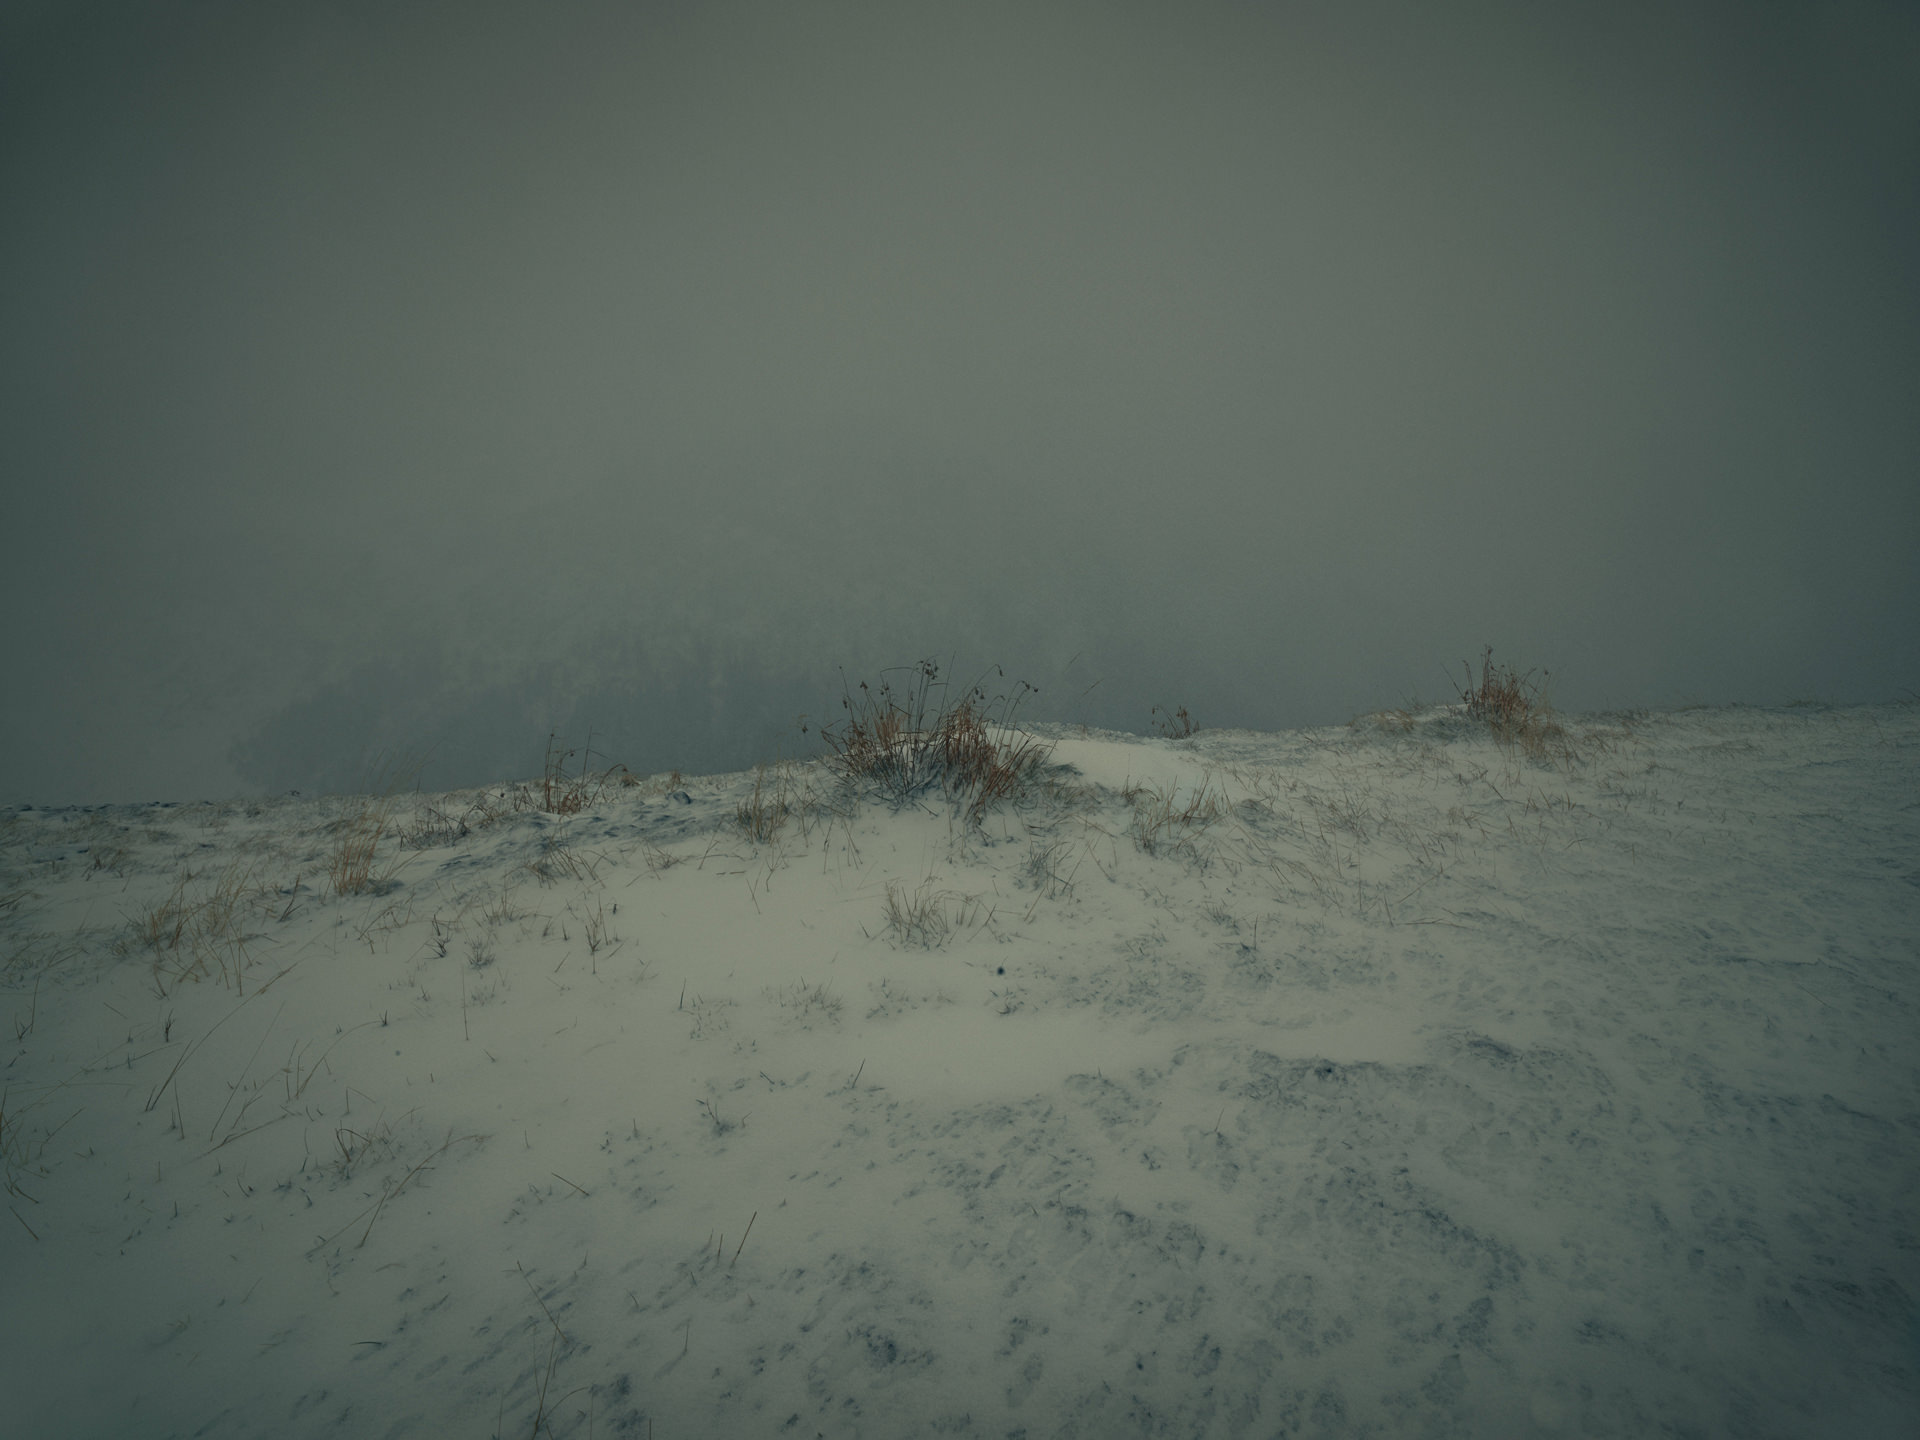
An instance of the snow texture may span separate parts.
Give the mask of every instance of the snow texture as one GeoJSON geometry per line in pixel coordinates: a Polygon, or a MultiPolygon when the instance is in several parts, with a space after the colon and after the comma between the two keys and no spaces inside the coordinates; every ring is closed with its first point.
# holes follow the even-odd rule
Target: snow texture
{"type": "Polygon", "coordinates": [[[391,801],[365,892],[337,894],[328,868],[382,813],[353,798],[19,811],[0,819],[0,1041],[5,1041],[0,1376],[9,1433],[24,1436],[827,1436],[831,1437],[1908,1436],[1920,1407],[1919,707],[1601,715],[1568,723],[1577,758],[1532,762],[1446,709],[1300,733],[1204,732],[1177,742],[1057,728],[1042,786],[973,825],[937,792],[896,808],[809,763],[613,788],[572,816],[513,808],[515,787],[391,801]],[[754,842],[736,818],[757,785],[773,839],[754,842]]]}

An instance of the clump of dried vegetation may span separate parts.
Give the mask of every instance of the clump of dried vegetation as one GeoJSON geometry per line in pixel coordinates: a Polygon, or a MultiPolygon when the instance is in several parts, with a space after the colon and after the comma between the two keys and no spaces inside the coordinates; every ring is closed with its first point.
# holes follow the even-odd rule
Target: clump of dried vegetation
{"type": "Polygon", "coordinates": [[[616,764],[596,774],[591,769],[591,731],[581,761],[578,775],[568,776],[565,763],[577,753],[571,748],[562,749],[556,732],[550,732],[540,789],[540,809],[549,814],[570,815],[592,807],[609,785],[616,783],[630,787],[640,783],[623,764],[616,764]]]}
{"type": "Polygon", "coordinates": [[[1175,739],[1190,738],[1197,730],[1186,706],[1181,706],[1170,713],[1155,705],[1151,710],[1157,733],[1164,738],[1175,739]]]}
{"type": "Polygon", "coordinates": [[[1518,748],[1534,760],[1547,762],[1572,758],[1572,747],[1549,702],[1548,672],[1541,672],[1537,682],[1531,669],[1523,675],[1510,666],[1494,666],[1491,645],[1484,650],[1480,678],[1476,686],[1471,666],[1465,664],[1466,686],[1459,692],[1468,718],[1485,724],[1498,742],[1510,750],[1518,748]]]}
{"type": "Polygon", "coordinates": [[[369,794],[353,799],[334,827],[339,836],[327,869],[334,896],[350,896],[370,892],[381,895],[391,888],[400,863],[397,859],[376,876],[375,863],[381,840],[393,829],[393,814],[399,795],[417,780],[423,760],[406,767],[396,763],[368,786],[369,794]]]}
{"type": "Polygon", "coordinates": [[[768,785],[768,767],[763,764],[756,767],[753,791],[736,806],[736,820],[743,832],[758,845],[773,842],[795,808],[790,778],[784,765],[778,768],[772,784],[768,785]]]}
{"type": "Polygon", "coordinates": [[[1198,843],[1212,824],[1231,813],[1231,804],[1224,790],[1213,786],[1209,776],[1198,789],[1190,790],[1183,802],[1177,798],[1177,786],[1162,790],[1150,786],[1130,785],[1121,794],[1134,809],[1130,829],[1137,850],[1148,855],[1185,853],[1189,858],[1204,859],[1198,843]]]}
{"type": "Polygon", "coordinates": [[[531,810],[564,817],[582,813],[598,805],[611,789],[628,790],[646,786],[651,794],[678,790],[683,782],[679,771],[645,782],[620,762],[597,770],[592,767],[591,733],[584,753],[568,747],[555,731],[549,734],[541,776],[535,781],[492,786],[476,794],[461,791],[462,809],[446,803],[422,802],[412,823],[399,831],[400,842],[414,850],[453,843],[531,810]],[[570,774],[566,764],[578,753],[581,758],[579,771],[570,774]]]}
{"type": "Polygon", "coordinates": [[[267,888],[253,881],[253,866],[236,861],[210,883],[194,888],[195,873],[185,870],[170,892],[130,922],[131,939],[124,939],[115,947],[123,953],[136,946],[152,953],[155,982],[163,996],[172,985],[211,977],[244,992],[244,977],[251,960],[250,943],[264,937],[248,926],[251,913],[266,909],[267,888]]]}
{"type": "Polygon", "coordinates": [[[931,949],[943,945],[952,934],[979,924],[992,924],[992,911],[982,918],[980,897],[946,889],[938,889],[930,876],[910,894],[903,885],[888,880],[886,887],[885,916],[889,933],[897,945],[931,949]]]}
{"type": "Polygon", "coordinates": [[[934,788],[960,804],[968,820],[977,821],[995,802],[1021,799],[1030,793],[1053,747],[1015,728],[1013,716],[1032,687],[1022,683],[1011,698],[1003,695],[989,700],[981,683],[970,688],[957,703],[947,701],[937,662],[923,659],[915,669],[917,676],[898,696],[884,678],[877,692],[861,681],[856,691],[843,685],[844,724],[822,727],[821,737],[829,747],[828,765],[847,778],[873,785],[898,804],[934,788]],[[935,691],[942,695],[937,705],[931,701],[935,691]]]}

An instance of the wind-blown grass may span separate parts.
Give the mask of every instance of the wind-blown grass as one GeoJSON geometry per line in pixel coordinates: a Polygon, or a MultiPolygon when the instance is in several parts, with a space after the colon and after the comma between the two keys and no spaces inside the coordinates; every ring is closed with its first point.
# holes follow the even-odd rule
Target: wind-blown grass
{"type": "Polygon", "coordinates": [[[1469,718],[1484,723],[1503,747],[1518,748],[1535,760],[1552,761],[1572,758],[1571,745],[1550,704],[1547,671],[1536,683],[1533,670],[1520,675],[1512,666],[1493,666],[1491,645],[1484,650],[1480,680],[1476,687],[1470,665],[1466,667],[1466,686],[1459,692],[1469,718]]]}
{"type": "Polygon", "coordinates": [[[946,691],[936,662],[923,659],[915,669],[918,677],[899,696],[885,679],[876,692],[861,680],[856,691],[843,685],[844,725],[822,727],[821,737],[830,749],[829,766],[848,778],[871,784],[899,804],[934,788],[961,804],[967,819],[977,821],[992,804],[1028,795],[1053,747],[1015,728],[1013,718],[1020,702],[1034,688],[1022,682],[1011,699],[1003,695],[990,701],[978,683],[955,704],[930,702],[933,691],[946,691]]]}

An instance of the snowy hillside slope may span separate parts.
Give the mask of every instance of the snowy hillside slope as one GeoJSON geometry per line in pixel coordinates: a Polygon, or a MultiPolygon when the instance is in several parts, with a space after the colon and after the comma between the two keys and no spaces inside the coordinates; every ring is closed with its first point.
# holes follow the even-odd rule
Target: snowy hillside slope
{"type": "Polygon", "coordinates": [[[1539,763],[1446,709],[1285,734],[1204,731],[1181,741],[1032,727],[1051,747],[1032,793],[969,820],[935,791],[897,805],[838,781],[820,761],[611,787],[574,814],[512,809],[511,792],[18,811],[0,818],[0,1130],[9,1214],[0,1215],[0,1387],[15,1434],[42,1436],[1490,1436],[1895,1436],[1920,1409],[1920,706],[1646,713],[1569,720],[1574,757],[1539,763]],[[366,889],[338,883],[357,836],[366,845],[366,889]]]}

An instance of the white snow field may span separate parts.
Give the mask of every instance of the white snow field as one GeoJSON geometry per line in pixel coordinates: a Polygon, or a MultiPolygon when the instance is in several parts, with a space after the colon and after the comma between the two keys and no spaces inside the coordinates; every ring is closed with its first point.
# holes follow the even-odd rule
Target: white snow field
{"type": "Polygon", "coordinates": [[[1145,739],[1055,726],[1044,786],[973,825],[937,791],[897,808],[810,761],[748,774],[616,784],[571,816],[513,807],[516,786],[391,801],[335,799],[20,810],[0,818],[0,1135],[8,1213],[0,1216],[0,1430],[22,1437],[642,1437],[1913,1436],[1920,1404],[1920,705],[1709,709],[1568,719],[1578,758],[1547,764],[1507,750],[1453,707],[1311,731],[1145,739]],[[342,894],[328,873],[371,838],[373,885],[342,894]],[[738,820],[760,784],[762,839],[738,820]]]}

